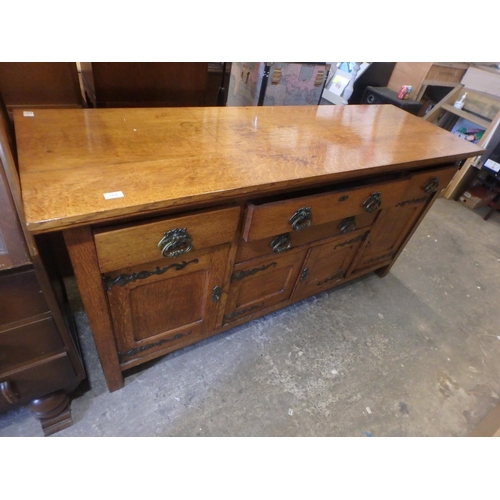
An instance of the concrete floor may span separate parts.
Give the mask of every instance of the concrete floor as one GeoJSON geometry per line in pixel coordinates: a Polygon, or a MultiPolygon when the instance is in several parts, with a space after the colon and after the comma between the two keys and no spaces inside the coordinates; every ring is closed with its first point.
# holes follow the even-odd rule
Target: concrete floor
{"type": "MultiPolygon", "coordinates": [[[[73,299],[91,389],[75,397],[72,404],[73,426],[54,435],[63,437],[82,436],[466,436],[490,410],[500,404],[500,309],[498,300],[500,277],[500,213],[495,213],[488,222],[481,219],[487,209],[472,211],[454,201],[438,199],[386,279],[371,275],[184,349],[149,364],[126,376],[124,389],[108,394],[85,316],[76,294],[73,299]]],[[[42,436],[40,426],[25,407],[0,416],[0,436],[42,436]]]]}

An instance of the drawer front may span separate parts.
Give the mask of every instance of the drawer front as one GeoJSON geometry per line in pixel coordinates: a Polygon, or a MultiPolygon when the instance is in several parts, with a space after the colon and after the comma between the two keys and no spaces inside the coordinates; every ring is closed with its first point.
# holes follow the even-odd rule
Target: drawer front
{"type": "Polygon", "coordinates": [[[449,183],[457,171],[457,166],[451,166],[443,168],[415,174],[411,178],[409,184],[401,200],[397,205],[404,207],[408,205],[422,203],[426,202],[434,193],[442,191],[449,183]]]}
{"type": "Polygon", "coordinates": [[[358,229],[369,227],[373,224],[378,212],[368,213],[360,214],[317,226],[312,226],[300,231],[293,231],[261,240],[246,242],[242,239],[240,239],[236,258],[235,262],[238,263],[262,256],[279,253],[290,250],[309,243],[344,234],[349,233],[358,229]]]}
{"type": "Polygon", "coordinates": [[[48,310],[48,307],[35,274],[34,270],[23,271],[23,272],[0,275],[0,325],[4,325],[44,313],[48,310]]]}
{"type": "Polygon", "coordinates": [[[48,317],[28,324],[11,328],[7,330],[0,332],[0,373],[4,372],[14,366],[29,362],[36,358],[55,352],[63,348],[64,346],[55,324],[52,318],[48,317]]]}
{"type": "Polygon", "coordinates": [[[58,390],[64,389],[70,391],[74,389],[78,383],[78,378],[74,370],[71,361],[65,352],[27,367],[23,369],[13,370],[10,372],[0,373],[0,412],[7,411],[17,406],[24,405],[33,400],[47,395],[58,390]]]}
{"type": "Polygon", "coordinates": [[[108,230],[94,231],[94,237],[101,271],[105,272],[128,267],[164,258],[170,260],[190,252],[231,242],[235,236],[238,224],[240,211],[239,207],[233,207],[170,218],[108,230]]]}
{"type": "Polygon", "coordinates": [[[259,240],[276,235],[292,231],[301,231],[307,228],[323,224],[364,213],[373,213],[379,210],[396,205],[408,186],[408,180],[375,184],[354,189],[338,191],[261,204],[249,203],[246,214],[243,232],[243,238],[246,242],[259,240]]]}

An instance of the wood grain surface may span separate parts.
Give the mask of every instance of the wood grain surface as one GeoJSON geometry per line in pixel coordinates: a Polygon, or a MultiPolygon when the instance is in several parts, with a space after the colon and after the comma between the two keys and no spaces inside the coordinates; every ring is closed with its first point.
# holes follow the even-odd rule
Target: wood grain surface
{"type": "Polygon", "coordinates": [[[142,212],[153,213],[167,208],[228,200],[240,196],[256,195],[381,173],[455,161],[480,154],[482,149],[391,105],[353,105],[349,106],[215,107],[195,108],[97,109],[33,110],[33,116],[26,116],[23,109],[15,110],[14,117],[24,204],[28,229],[35,233],[57,230],[142,212]],[[123,192],[123,197],[106,199],[104,193],[123,192]]]}

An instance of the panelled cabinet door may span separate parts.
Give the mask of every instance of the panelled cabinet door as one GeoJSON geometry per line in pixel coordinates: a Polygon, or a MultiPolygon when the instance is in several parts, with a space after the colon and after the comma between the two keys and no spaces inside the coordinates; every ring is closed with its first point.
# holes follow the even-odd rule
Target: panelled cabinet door
{"type": "Polygon", "coordinates": [[[426,203],[420,203],[402,207],[395,207],[384,210],[380,213],[371,232],[363,252],[355,267],[354,272],[380,264],[382,266],[390,262],[397,252],[401,244],[416,220],[425,208],[426,203]]]}
{"type": "Polygon", "coordinates": [[[355,266],[355,272],[378,265],[382,266],[390,262],[396,254],[407,236],[436,193],[445,188],[456,171],[456,167],[450,167],[439,170],[416,174],[411,178],[410,183],[399,202],[395,206],[382,210],[376,220],[361,256],[355,266]]]}
{"type": "Polygon", "coordinates": [[[217,320],[229,249],[227,244],[178,257],[142,265],[141,269],[135,268],[123,270],[104,277],[117,344],[121,363],[167,348],[173,350],[183,344],[195,342],[219,326],[217,320]]]}
{"type": "Polygon", "coordinates": [[[304,297],[315,294],[332,287],[338,282],[342,281],[347,275],[349,268],[368,232],[367,230],[357,230],[341,237],[334,238],[313,247],[309,249],[306,259],[300,274],[299,280],[293,295],[293,299],[304,297]]]}
{"type": "Polygon", "coordinates": [[[286,300],[290,298],[306,253],[306,249],[298,249],[284,252],[278,255],[273,255],[269,257],[255,259],[235,266],[233,271],[226,310],[224,318],[224,323],[235,321],[286,300]]]}

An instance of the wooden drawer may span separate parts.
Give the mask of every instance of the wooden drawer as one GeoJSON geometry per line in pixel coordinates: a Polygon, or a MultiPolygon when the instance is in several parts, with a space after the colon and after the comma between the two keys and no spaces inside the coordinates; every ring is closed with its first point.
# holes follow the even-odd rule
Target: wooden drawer
{"type": "Polygon", "coordinates": [[[378,212],[364,213],[317,226],[311,226],[301,231],[294,231],[256,241],[246,242],[240,238],[236,259],[236,263],[244,262],[255,258],[275,253],[281,253],[309,243],[344,234],[349,233],[357,229],[365,228],[372,225],[378,212]],[[282,250],[288,246],[289,245],[288,249],[282,250]]]}
{"type": "Polygon", "coordinates": [[[29,270],[21,272],[13,273],[12,271],[6,274],[0,275],[0,325],[4,325],[43,313],[47,311],[48,307],[36,276],[34,270],[29,270]]]}
{"type": "Polygon", "coordinates": [[[196,213],[188,215],[172,217],[118,228],[98,230],[94,232],[94,237],[101,271],[105,272],[128,267],[143,263],[155,261],[164,257],[168,259],[177,257],[182,254],[231,242],[235,236],[239,219],[239,206],[196,213]]]}
{"type": "Polygon", "coordinates": [[[16,369],[0,374],[0,412],[9,410],[17,406],[23,405],[37,398],[40,398],[61,389],[72,390],[78,384],[78,379],[74,370],[71,362],[67,354],[63,352],[49,358],[40,360],[24,368],[16,369]]]}
{"type": "Polygon", "coordinates": [[[436,192],[439,192],[445,189],[457,171],[457,166],[450,166],[439,169],[414,174],[411,178],[408,186],[400,202],[398,202],[397,206],[404,206],[415,203],[419,203],[427,201],[428,198],[436,192]]]}
{"type": "Polygon", "coordinates": [[[330,192],[266,203],[248,203],[243,232],[243,240],[248,241],[254,241],[292,231],[300,231],[307,227],[319,225],[364,213],[372,213],[382,209],[396,205],[408,186],[408,179],[383,183],[373,184],[354,189],[349,189],[330,192]]]}
{"type": "Polygon", "coordinates": [[[47,317],[32,322],[28,324],[12,325],[13,327],[0,332],[0,373],[1,373],[17,365],[30,362],[36,358],[61,350],[64,346],[55,324],[51,317],[47,317]]]}

